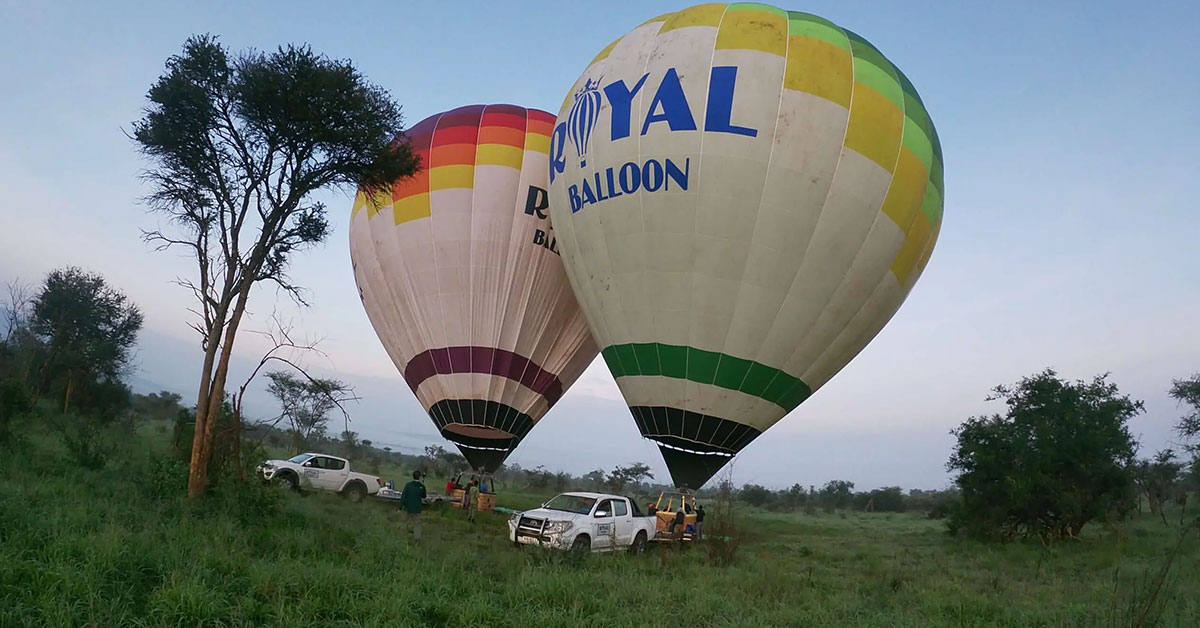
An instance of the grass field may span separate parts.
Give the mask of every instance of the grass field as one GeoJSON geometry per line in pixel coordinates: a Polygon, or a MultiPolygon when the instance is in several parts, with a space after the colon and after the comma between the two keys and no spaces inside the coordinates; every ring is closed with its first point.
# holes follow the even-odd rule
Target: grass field
{"type": "MultiPolygon", "coordinates": [[[[53,438],[32,436],[0,454],[0,626],[319,625],[453,626],[628,626],[642,624],[697,626],[1200,626],[1200,535],[1185,537],[1162,588],[1153,596],[1156,578],[1179,538],[1179,530],[1147,515],[1118,529],[1089,525],[1082,541],[1044,548],[1038,544],[988,545],[947,537],[940,522],[909,515],[849,513],[790,515],[739,511],[741,548],[732,566],[712,567],[703,548],[654,548],[642,557],[623,554],[575,557],[509,546],[503,515],[481,515],[473,528],[458,509],[427,510],[421,544],[405,534],[394,504],[377,500],[355,505],[332,495],[294,495],[276,491],[222,492],[196,506],[183,500],[180,465],[164,462],[156,439],[144,436],[127,443],[133,453],[98,471],[74,470],[53,438]]],[[[518,508],[534,505],[547,495],[505,493],[499,503],[518,508]]]]}

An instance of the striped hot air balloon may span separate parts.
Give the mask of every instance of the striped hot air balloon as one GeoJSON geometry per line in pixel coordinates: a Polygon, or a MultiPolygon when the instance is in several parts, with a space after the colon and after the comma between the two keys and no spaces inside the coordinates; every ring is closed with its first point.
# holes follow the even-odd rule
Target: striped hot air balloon
{"type": "Polygon", "coordinates": [[[698,488],[731,458],[812,394],[857,355],[897,311],[929,260],[942,220],[942,158],[939,140],[921,99],[907,77],[864,38],[819,17],[759,4],[704,4],[652,19],[607,46],[584,70],[559,111],[551,159],[551,212],[569,276],[594,335],[642,434],[658,443],[676,484],[698,488]],[[597,81],[604,102],[594,122],[577,115],[575,93],[597,81]],[[586,158],[586,167],[562,155],[569,142],[586,158]]]}
{"type": "Polygon", "coordinates": [[[601,96],[597,90],[598,84],[594,81],[588,80],[584,85],[575,95],[568,117],[568,132],[579,158],[581,167],[586,165],[585,156],[592,131],[600,112],[601,96]]]}
{"type": "Polygon", "coordinates": [[[474,468],[493,472],[592,361],[597,352],[567,280],[546,212],[549,141],[554,118],[551,113],[509,105],[481,105],[458,108],[426,118],[405,133],[422,162],[421,172],[371,202],[360,192],[351,211],[350,246],[355,277],[365,310],[385,349],[443,436],[456,444],[474,468]]]}

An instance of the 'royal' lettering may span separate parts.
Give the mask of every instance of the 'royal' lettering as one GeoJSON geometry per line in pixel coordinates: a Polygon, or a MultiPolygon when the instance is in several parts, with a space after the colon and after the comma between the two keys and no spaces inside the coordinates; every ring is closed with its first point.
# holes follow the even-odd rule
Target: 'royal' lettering
{"type": "Polygon", "coordinates": [[[737,72],[738,68],[734,66],[714,66],[711,71],[705,120],[705,131],[714,132],[729,133],[751,137],[756,137],[758,130],[746,127],[736,126],[731,123],[732,111],[737,72]]]}
{"type": "Polygon", "coordinates": [[[605,87],[604,91],[611,107],[611,141],[630,136],[630,121],[633,98],[642,87],[649,75],[645,73],[637,82],[632,89],[628,88],[623,80],[619,80],[605,87]]]}
{"type": "Polygon", "coordinates": [[[525,214],[530,215],[535,215],[540,219],[546,219],[547,215],[543,212],[548,208],[548,195],[546,190],[536,186],[530,185],[528,192],[525,210],[525,214]]]}

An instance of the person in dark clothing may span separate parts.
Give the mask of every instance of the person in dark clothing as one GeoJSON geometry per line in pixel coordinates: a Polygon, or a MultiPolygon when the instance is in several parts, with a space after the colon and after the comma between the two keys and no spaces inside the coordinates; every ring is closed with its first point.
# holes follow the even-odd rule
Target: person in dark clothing
{"type": "Polygon", "coordinates": [[[657,512],[657,507],[654,502],[650,502],[647,506],[648,517],[655,517],[657,512]]]}
{"type": "Polygon", "coordinates": [[[684,527],[685,518],[685,514],[682,508],[676,511],[674,518],[670,521],[668,532],[673,535],[677,526],[680,527],[684,527]]]}
{"type": "Polygon", "coordinates": [[[705,516],[705,511],[703,505],[698,505],[696,513],[696,539],[701,541],[703,533],[703,524],[705,516]]]}
{"type": "Polygon", "coordinates": [[[414,539],[419,541],[421,536],[421,526],[420,517],[426,492],[424,484],[420,481],[421,475],[419,471],[413,471],[413,479],[407,483],[402,490],[400,498],[400,505],[405,513],[406,522],[412,529],[414,539]]]}

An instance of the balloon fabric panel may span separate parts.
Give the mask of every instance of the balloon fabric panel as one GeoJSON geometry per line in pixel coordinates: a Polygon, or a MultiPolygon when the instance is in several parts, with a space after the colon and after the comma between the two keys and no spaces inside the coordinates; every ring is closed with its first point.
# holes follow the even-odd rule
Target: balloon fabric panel
{"type": "Polygon", "coordinates": [[[421,172],[394,185],[390,199],[357,197],[351,214],[351,255],[363,305],[385,349],[443,436],[455,443],[475,469],[495,470],[585,369],[597,352],[565,276],[546,211],[547,163],[553,115],[510,105],[473,105],[431,116],[406,131],[406,137],[422,160],[421,172]]]}
{"type": "Polygon", "coordinates": [[[551,211],[570,280],[606,361],[643,435],[658,442],[676,483],[697,488],[747,444],[805,400],[864,348],[900,306],[928,261],[940,227],[943,202],[941,148],[927,111],[909,80],[867,40],[816,16],[755,3],[701,5],[649,20],[601,51],[567,94],[551,142],[551,211]]]}

